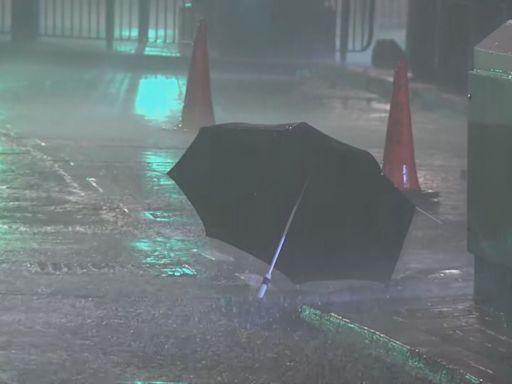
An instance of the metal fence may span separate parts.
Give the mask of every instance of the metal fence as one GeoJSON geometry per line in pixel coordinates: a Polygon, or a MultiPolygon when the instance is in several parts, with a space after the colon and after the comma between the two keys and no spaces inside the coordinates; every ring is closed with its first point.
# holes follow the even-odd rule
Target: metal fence
{"type": "Polygon", "coordinates": [[[349,31],[349,37],[348,52],[359,52],[366,51],[372,44],[374,32],[374,21],[376,0],[353,0],[350,2],[349,31]]]}
{"type": "Polygon", "coordinates": [[[135,40],[147,42],[164,43],[189,42],[195,26],[190,4],[187,0],[39,0],[39,35],[49,37],[93,39],[135,40]]]}
{"type": "Polygon", "coordinates": [[[194,32],[195,24],[195,15],[192,11],[191,3],[186,0],[146,0],[145,4],[137,0],[126,0],[122,1],[117,1],[115,7],[115,39],[124,40],[143,40],[154,43],[178,43],[191,41],[194,32]]]}
{"type": "Polygon", "coordinates": [[[374,22],[375,16],[376,0],[334,0],[334,4],[336,11],[336,34],[335,38],[336,52],[336,59],[341,62],[345,61],[347,52],[363,52],[369,49],[372,45],[374,34],[374,22]]]}
{"type": "Polygon", "coordinates": [[[11,1],[13,0],[0,0],[0,33],[3,34],[7,34],[11,32],[11,1]]]}
{"type": "Polygon", "coordinates": [[[94,39],[106,39],[106,0],[40,0],[39,5],[39,34],[43,36],[94,39]]]}

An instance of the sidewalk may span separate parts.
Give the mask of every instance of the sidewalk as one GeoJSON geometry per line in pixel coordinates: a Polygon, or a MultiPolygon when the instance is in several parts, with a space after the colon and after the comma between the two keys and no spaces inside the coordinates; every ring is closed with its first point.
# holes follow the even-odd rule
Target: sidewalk
{"type": "Polygon", "coordinates": [[[361,303],[347,303],[342,306],[318,306],[321,312],[309,307],[303,307],[301,314],[303,319],[329,333],[355,339],[378,355],[390,360],[401,363],[409,371],[427,377],[434,383],[466,383],[471,384],[480,382],[502,384],[509,383],[512,372],[512,339],[504,333],[503,329],[493,324],[474,307],[470,295],[420,300],[386,299],[361,303]]]}

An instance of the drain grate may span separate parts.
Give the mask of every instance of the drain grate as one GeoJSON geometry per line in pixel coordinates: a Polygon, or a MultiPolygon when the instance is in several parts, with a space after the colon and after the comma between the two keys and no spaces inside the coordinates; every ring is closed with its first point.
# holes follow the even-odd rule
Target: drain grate
{"type": "Polygon", "coordinates": [[[58,274],[75,273],[98,272],[111,272],[133,268],[131,265],[119,266],[107,263],[66,263],[58,262],[38,261],[34,263],[28,263],[27,266],[30,271],[36,273],[58,274]]]}

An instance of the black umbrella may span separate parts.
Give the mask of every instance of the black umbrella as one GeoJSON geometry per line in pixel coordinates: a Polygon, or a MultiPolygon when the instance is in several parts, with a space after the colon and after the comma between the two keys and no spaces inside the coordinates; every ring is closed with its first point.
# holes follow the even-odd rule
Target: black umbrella
{"type": "Polygon", "coordinates": [[[198,135],[182,157],[169,173],[193,205],[204,224],[207,236],[226,242],[253,255],[271,266],[262,284],[261,297],[268,285],[275,262],[281,255],[275,267],[295,283],[311,281],[349,279],[389,282],[398,259],[414,212],[414,206],[381,173],[380,166],[371,154],[333,139],[305,123],[271,126],[243,124],[226,124],[202,128],[198,135]]]}

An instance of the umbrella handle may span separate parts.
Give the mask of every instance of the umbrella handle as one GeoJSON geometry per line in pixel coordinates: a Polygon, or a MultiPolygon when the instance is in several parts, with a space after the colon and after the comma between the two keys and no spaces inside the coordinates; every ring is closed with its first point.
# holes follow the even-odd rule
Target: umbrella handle
{"type": "Polygon", "coordinates": [[[259,289],[258,296],[259,299],[261,299],[264,297],[271,279],[269,275],[266,275],[263,279],[263,280],[259,289]]]}
{"type": "Polygon", "coordinates": [[[292,222],[295,216],[298,207],[302,199],[310,179],[311,174],[306,181],[303,186],[300,194],[293,208],[289,217],[281,238],[278,245],[273,257],[270,267],[261,284],[258,295],[259,300],[263,298],[266,292],[271,279],[271,275],[283,246],[285,241],[292,222]]]}

